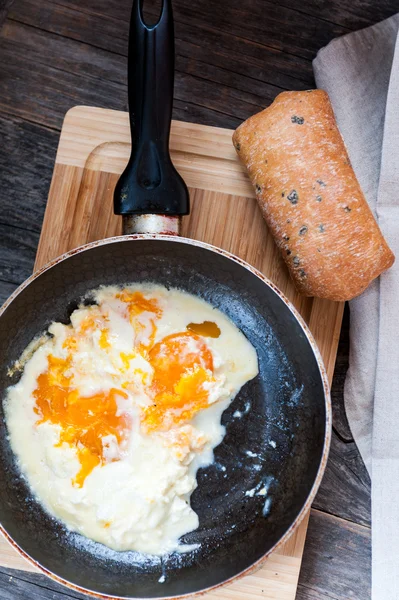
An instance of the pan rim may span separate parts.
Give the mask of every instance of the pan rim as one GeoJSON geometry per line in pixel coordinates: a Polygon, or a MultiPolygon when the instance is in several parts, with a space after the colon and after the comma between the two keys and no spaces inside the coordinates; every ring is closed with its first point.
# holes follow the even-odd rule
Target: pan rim
{"type": "MultiPolygon", "coordinates": [[[[59,263],[64,261],[73,256],[99,246],[129,241],[156,240],[166,242],[173,242],[193,245],[226,257],[249,271],[270,288],[285,304],[299,324],[309,343],[317,364],[323,386],[325,411],[325,432],[323,449],[316,477],[306,500],[294,521],[281,538],[263,555],[251,565],[242,571],[219,583],[197,591],[173,596],[159,596],[155,600],[177,600],[198,597],[224,586],[228,585],[260,569],[268,557],[287,541],[307,515],[319,488],[325,471],[330,450],[332,430],[332,412],[330,390],[327,372],[319,349],[313,335],[303,317],[291,302],[275,284],[257,269],[244,260],[230,252],[208,243],[179,236],[151,234],[135,234],[110,237],[87,243],[69,251],[50,261],[36,271],[16,289],[0,308],[0,317],[19,294],[41,275],[59,263]]],[[[0,532],[4,537],[24,559],[48,577],[72,590],[104,600],[148,600],[148,597],[110,595],[88,589],[64,579],[43,566],[20,547],[0,522],[0,532]]]]}

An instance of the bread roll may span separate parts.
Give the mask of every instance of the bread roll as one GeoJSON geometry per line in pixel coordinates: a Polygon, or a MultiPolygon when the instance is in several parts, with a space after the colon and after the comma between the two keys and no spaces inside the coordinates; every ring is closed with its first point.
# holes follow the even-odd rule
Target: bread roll
{"type": "Polygon", "coordinates": [[[350,163],[344,142],[338,129],[327,93],[320,89],[300,92],[282,92],[270,107],[248,119],[234,132],[233,142],[255,188],[258,203],[300,293],[339,301],[348,300],[362,293],[372,280],[393,264],[394,256],[384,239],[362,192],[350,163]]]}

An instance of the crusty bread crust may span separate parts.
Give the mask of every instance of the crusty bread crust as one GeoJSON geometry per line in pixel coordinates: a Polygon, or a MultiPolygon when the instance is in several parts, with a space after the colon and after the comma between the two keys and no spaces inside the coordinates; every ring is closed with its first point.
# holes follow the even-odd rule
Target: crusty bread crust
{"type": "Polygon", "coordinates": [[[372,280],[393,264],[394,256],[383,237],[361,190],[350,162],[343,139],[338,129],[327,93],[320,89],[301,92],[282,92],[271,106],[248,119],[234,132],[233,142],[255,188],[259,206],[289,269],[297,288],[302,294],[340,301],[348,300],[362,293],[372,280]]]}

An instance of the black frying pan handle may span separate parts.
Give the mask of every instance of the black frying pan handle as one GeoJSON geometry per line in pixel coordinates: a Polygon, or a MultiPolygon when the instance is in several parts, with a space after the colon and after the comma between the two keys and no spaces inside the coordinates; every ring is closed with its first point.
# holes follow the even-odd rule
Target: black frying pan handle
{"type": "Polygon", "coordinates": [[[131,155],[127,166],[116,186],[114,196],[114,213],[125,215],[158,214],[178,216],[188,214],[189,210],[189,198],[186,185],[172,164],[169,153],[169,139],[173,99],[174,73],[174,30],[171,0],[164,0],[161,15],[158,22],[153,26],[148,26],[144,23],[142,8],[143,0],[133,0],[129,39],[128,62],[128,92],[130,125],[132,142],[131,155]]]}

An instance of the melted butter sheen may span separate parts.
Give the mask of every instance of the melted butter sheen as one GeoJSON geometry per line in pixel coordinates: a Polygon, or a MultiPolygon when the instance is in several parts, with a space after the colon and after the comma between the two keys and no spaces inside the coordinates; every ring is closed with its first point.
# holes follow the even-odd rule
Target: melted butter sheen
{"type": "Polygon", "coordinates": [[[104,463],[102,438],[109,435],[114,435],[119,445],[126,437],[130,423],[127,417],[118,413],[117,396],[127,399],[128,395],[124,390],[129,387],[127,379],[131,358],[138,352],[148,361],[153,370],[153,378],[147,385],[146,392],[152,402],[142,413],[141,424],[144,432],[165,431],[180,423],[188,421],[199,411],[209,406],[209,395],[206,384],[214,383],[212,354],[202,336],[219,337],[220,330],[216,323],[206,321],[201,324],[191,323],[184,332],[169,335],[154,345],[154,340],[157,330],[156,322],[163,315],[156,298],[147,299],[141,293],[123,290],[115,296],[127,305],[128,317],[136,334],[140,334],[145,328],[139,318],[143,313],[149,314],[150,329],[145,340],[134,345],[132,340],[132,354],[121,353],[120,379],[116,388],[88,397],[82,397],[73,384],[73,357],[81,340],[93,335],[96,330],[100,331],[98,346],[107,353],[111,346],[107,326],[107,318],[98,314],[87,316],[76,330],[71,327],[71,333],[63,343],[68,352],[66,360],[48,355],[48,370],[39,376],[34,396],[36,401],[35,412],[39,417],[38,424],[48,421],[61,427],[59,446],[66,443],[77,449],[77,456],[81,467],[73,483],[81,488],[86,478],[97,465],[104,463]]]}

